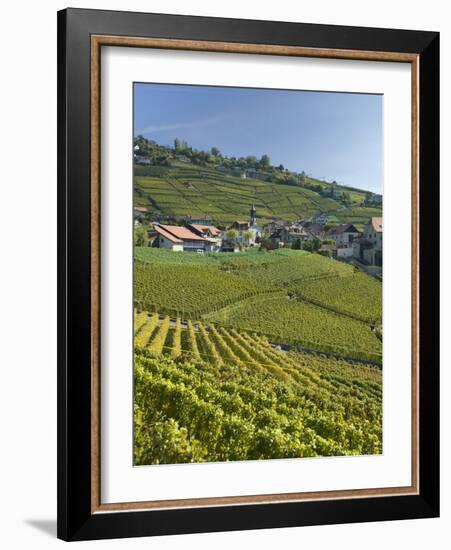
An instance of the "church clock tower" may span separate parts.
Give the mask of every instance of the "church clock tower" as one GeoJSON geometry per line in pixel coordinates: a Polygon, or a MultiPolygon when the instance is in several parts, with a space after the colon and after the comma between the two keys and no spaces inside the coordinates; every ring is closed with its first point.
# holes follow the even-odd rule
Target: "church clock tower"
{"type": "Polygon", "coordinates": [[[249,219],[251,227],[256,225],[257,220],[256,213],[255,205],[252,205],[251,209],[250,210],[250,219],[249,219]]]}

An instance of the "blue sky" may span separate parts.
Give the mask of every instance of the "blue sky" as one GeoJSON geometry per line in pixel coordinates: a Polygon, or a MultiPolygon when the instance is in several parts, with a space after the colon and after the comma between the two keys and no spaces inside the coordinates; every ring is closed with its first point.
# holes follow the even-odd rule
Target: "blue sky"
{"type": "Polygon", "coordinates": [[[381,193],[383,173],[382,136],[382,95],[339,93],[175,85],[136,83],[134,90],[134,133],[143,135],[163,145],[172,145],[176,137],[187,141],[192,148],[208,150],[215,145],[224,155],[238,157],[252,155],[260,158],[262,154],[269,154],[272,164],[282,164],[288,169],[305,172],[312,176],[381,193]]]}

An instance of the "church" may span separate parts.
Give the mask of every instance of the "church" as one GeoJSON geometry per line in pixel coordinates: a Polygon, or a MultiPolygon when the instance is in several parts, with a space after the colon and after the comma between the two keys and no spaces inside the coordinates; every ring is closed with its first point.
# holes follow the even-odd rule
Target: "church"
{"type": "Polygon", "coordinates": [[[239,235],[233,240],[239,245],[250,246],[254,246],[259,239],[262,235],[262,229],[257,223],[257,214],[256,209],[254,203],[250,209],[249,216],[249,221],[235,221],[230,228],[235,230],[239,235]]]}

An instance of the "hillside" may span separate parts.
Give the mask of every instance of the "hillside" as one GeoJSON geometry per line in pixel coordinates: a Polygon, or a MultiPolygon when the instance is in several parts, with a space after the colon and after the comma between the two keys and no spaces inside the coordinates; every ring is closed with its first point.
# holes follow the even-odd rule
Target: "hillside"
{"type": "Polygon", "coordinates": [[[238,255],[213,253],[204,255],[176,253],[156,248],[135,248],[134,295],[136,307],[146,311],[157,311],[161,314],[226,326],[264,335],[277,343],[295,345],[308,349],[380,363],[382,344],[373,328],[381,322],[382,284],[365,273],[356,272],[352,266],[311,253],[294,250],[277,250],[268,252],[250,251],[238,255]]]}
{"type": "Polygon", "coordinates": [[[221,172],[212,164],[202,166],[184,162],[175,162],[170,166],[143,166],[135,165],[134,192],[134,205],[147,207],[151,217],[159,216],[177,221],[187,217],[209,217],[216,225],[225,226],[237,220],[246,220],[252,203],[256,206],[259,223],[264,224],[274,220],[293,221],[299,219],[306,219],[323,212],[334,214],[340,222],[351,222],[361,227],[372,216],[382,216],[381,208],[369,208],[362,206],[365,196],[365,191],[349,190],[350,202],[347,206],[338,200],[323,196],[313,189],[324,189],[331,187],[329,183],[306,177],[304,185],[287,183],[280,177],[272,177],[267,181],[249,177],[243,178],[221,172]]]}
{"type": "Polygon", "coordinates": [[[283,249],[268,251],[253,249],[239,253],[183,253],[157,248],[135,247],[134,282],[134,339],[135,347],[134,374],[134,460],[136,465],[303,457],[378,454],[382,452],[382,333],[380,327],[382,312],[382,283],[346,264],[301,250],[283,249]]]}

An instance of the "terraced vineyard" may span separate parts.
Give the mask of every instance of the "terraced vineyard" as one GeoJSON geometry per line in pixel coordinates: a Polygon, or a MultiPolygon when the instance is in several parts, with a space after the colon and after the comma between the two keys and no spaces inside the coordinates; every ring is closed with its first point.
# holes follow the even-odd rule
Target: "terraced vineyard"
{"type": "Polygon", "coordinates": [[[380,369],[355,362],[299,352],[282,352],[269,343],[268,338],[233,328],[180,320],[145,312],[135,313],[135,464],[146,464],[240,460],[315,456],[377,454],[382,452],[382,390],[380,369]]]}
{"type": "Polygon", "coordinates": [[[241,276],[249,278],[259,284],[268,284],[285,287],[290,283],[294,281],[302,281],[335,278],[339,276],[347,276],[354,273],[354,267],[337,261],[333,261],[317,254],[311,254],[304,251],[300,251],[288,249],[284,251],[275,251],[265,255],[269,258],[273,255],[273,261],[262,262],[256,270],[254,265],[248,263],[245,257],[229,260],[235,267],[237,273],[241,276]]]}
{"type": "Polygon", "coordinates": [[[255,294],[273,290],[269,287],[258,286],[252,281],[229,274],[214,267],[190,265],[164,264],[156,266],[143,263],[136,263],[134,272],[135,278],[134,282],[135,300],[142,308],[157,309],[171,313],[177,310],[189,317],[198,318],[204,313],[222,308],[230,304],[255,294]]]}
{"type": "Polygon", "coordinates": [[[290,250],[279,250],[268,252],[255,251],[237,254],[209,254],[201,255],[146,248],[137,250],[135,254],[140,260],[135,262],[135,303],[141,308],[171,315],[217,323],[266,335],[277,342],[295,344],[307,349],[336,353],[344,356],[377,362],[381,361],[381,342],[374,329],[381,323],[381,283],[365,274],[357,272],[352,266],[302,251],[290,250]]]}
{"type": "MultiPolygon", "coordinates": [[[[348,222],[364,223],[370,216],[381,216],[381,210],[358,207],[344,211],[340,203],[304,187],[249,178],[243,179],[222,173],[213,167],[203,167],[185,164],[166,168],[156,166],[144,167],[135,165],[134,200],[136,205],[147,206],[151,214],[160,214],[178,219],[188,216],[210,216],[216,224],[229,224],[236,220],[247,219],[250,206],[255,203],[261,223],[276,219],[291,221],[301,218],[307,218],[321,212],[335,213],[342,220],[348,222]]],[[[353,197],[358,201],[363,200],[364,193],[353,192],[353,197]]],[[[311,179],[311,182],[326,188],[328,184],[311,179]]]]}
{"type": "Polygon", "coordinates": [[[382,287],[381,283],[365,273],[354,273],[347,277],[331,277],[327,279],[296,282],[290,285],[290,289],[302,299],[334,311],[345,314],[368,323],[378,324],[382,323],[382,287]]]}
{"type": "Polygon", "coordinates": [[[381,362],[382,345],[376,334],[369,326],[362,322],[327,310],[308,303],[295,300],[289,300],[287,296],[277,293],[257,296],[225,308],[219,312],[207,316],[208,320],[250,331],[266,335],[276,342],[294,344],[309,349],[340,354],[347,357],[353,357],[368,361],[381,362]]]}
{"type": "MultiPolygon", "coordinates": [[[[208,265],[217,266],[239,263],[237,264],[241,266],[252,264],[257,265],[274,261],[278,262],[289,256],[294,251],[288,250],[277,250],[269,252],[252,249],[239,254],[230,252],[195,254],[179,254],[163,248],[135,247],[134,252],[135,259],[141,262],[156,265],[164,264],[175,265],[179,264],[184,265],[197,265],[204,266],[208,265]]],[[[295,255],[303,254],[303,251],[296,251],[295,255]]]]}
{"type": "Polygon", "coordinates": [[[312,254],[302,250],[282,249],[270,251],[250,250],[239,254],[235,253],[177,254],[169,250],[144,247],[135,247],[135,259],[143,263],[151,264],[155,266],[166,265],[191,265],[204,267],[209,266],[218,267],[225,272],[231,272],[236,275],[251,279],[258,284],[265,283],[283,285],[288,282],[300,280],[317,279],[351,275],[356,271],[352,266],[326,258],[317,254],[312,254]]]}

